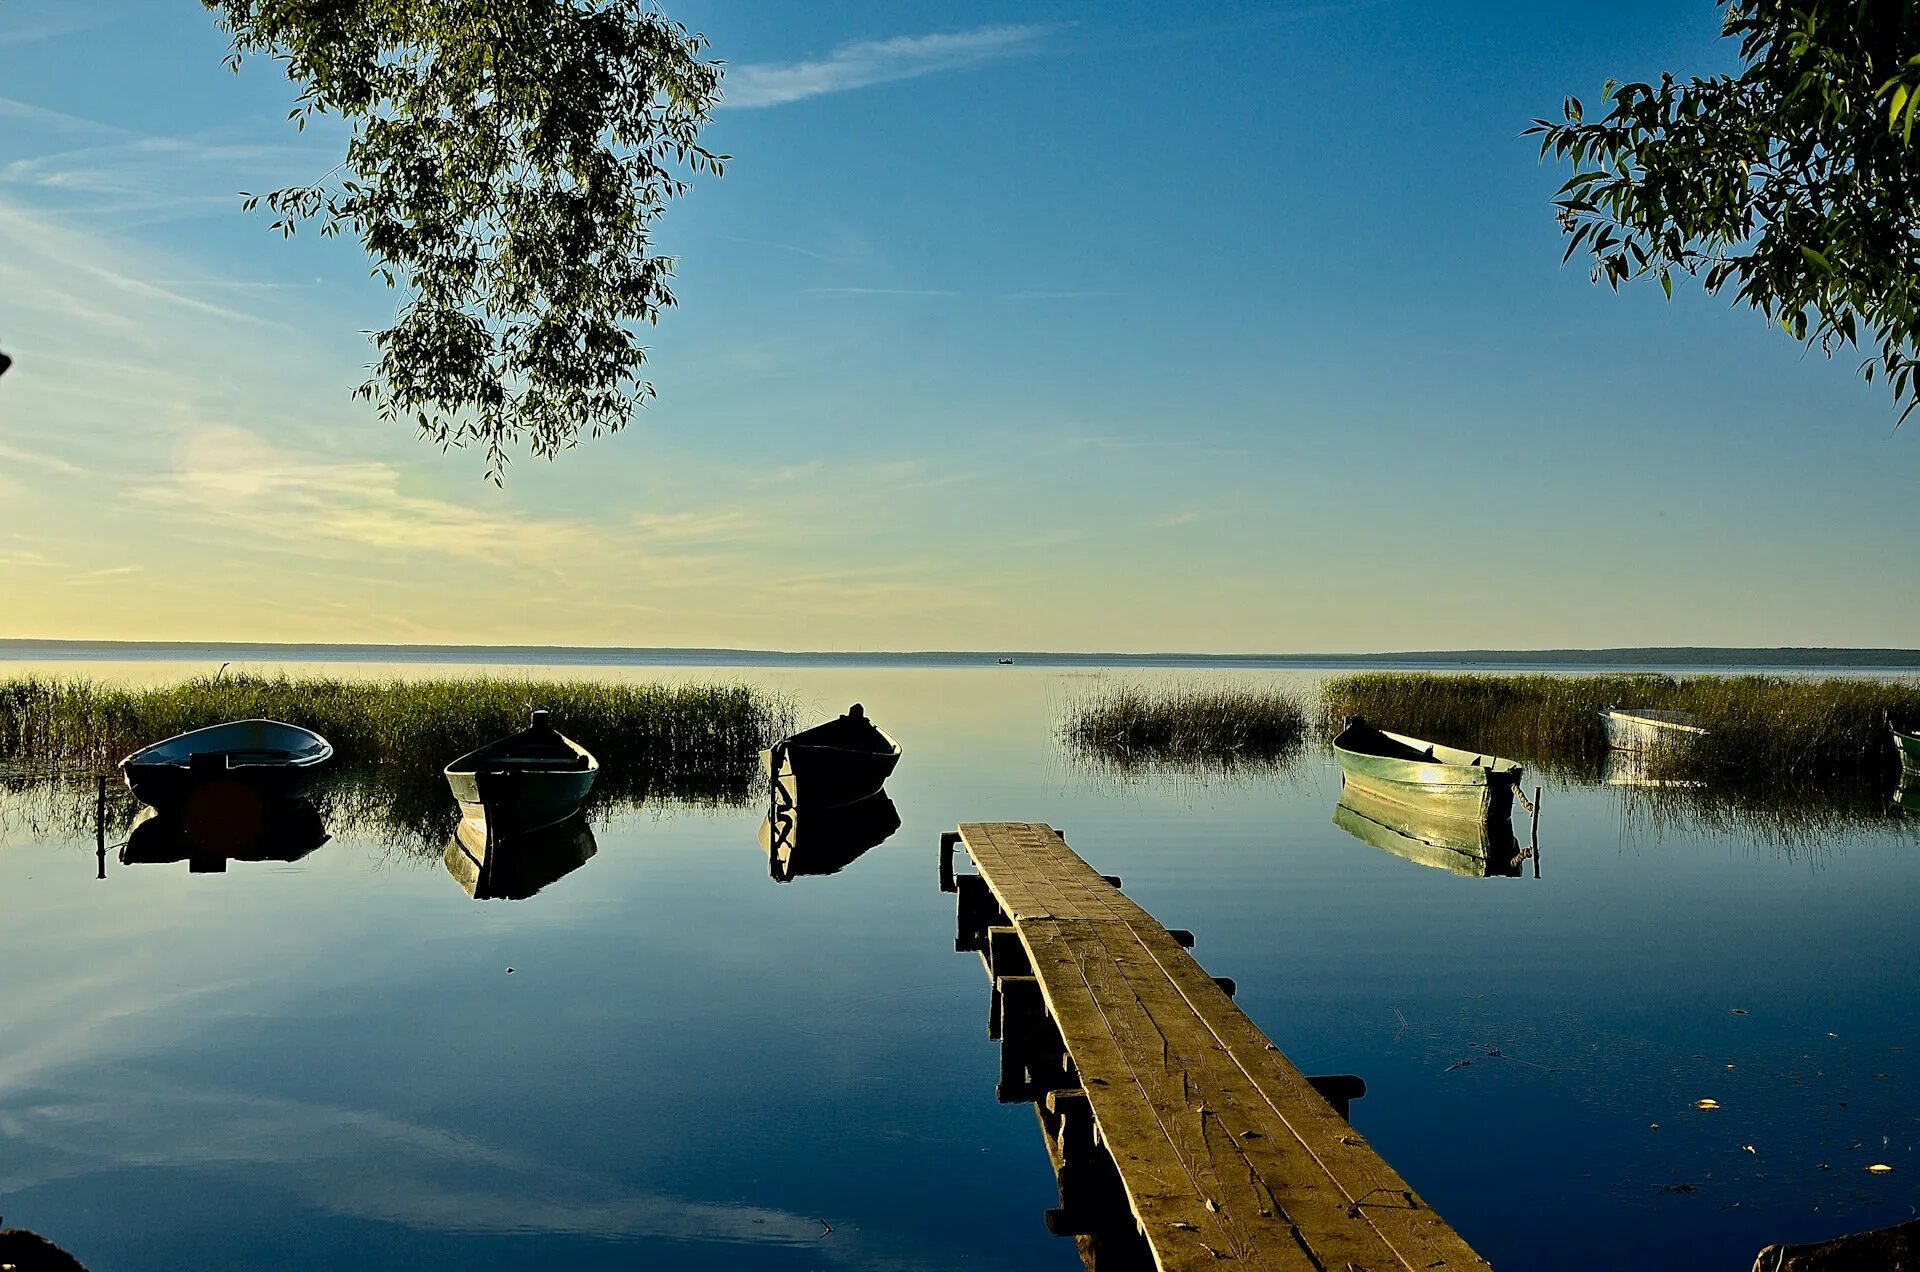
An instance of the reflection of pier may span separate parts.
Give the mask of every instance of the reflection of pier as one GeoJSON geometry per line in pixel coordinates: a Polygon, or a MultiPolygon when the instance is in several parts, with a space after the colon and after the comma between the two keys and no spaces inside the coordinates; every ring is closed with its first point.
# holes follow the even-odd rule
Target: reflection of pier
{"type": "Polygon", "coordinates": [[[1232,982],[1211,978],[1186,951],[1192,936],[1169,931],[1085,863],[1047,825],[966,824],[942,842],[942,885],[958,894],[957,948],[981,952],[994,987],[988,1034],[1002,1041],[1000,1100],[1034,1102],[1059,1179],[1061,1206],[1047,1215],[1050,1230],[1075,1236],[1089,1268],[1458,1269],[1484,1264],[1344,1120],[1347,1102],[1365,1088],[1354,1078],[1309,1079],[1300,1073],[1232,1001],[1232,982]],[[964,846],[980,873],[954,876],[951,849],[964,846]]]}

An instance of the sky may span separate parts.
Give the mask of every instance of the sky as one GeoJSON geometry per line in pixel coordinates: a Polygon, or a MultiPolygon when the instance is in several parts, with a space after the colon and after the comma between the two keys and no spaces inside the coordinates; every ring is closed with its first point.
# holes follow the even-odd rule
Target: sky
{"type": "Polygon", "coordinates": [[[1901,430],[1886,392],[1697,288],[1605,290],[1562,258],[1549,200],[1562,177],[1520,130],[1605,80],[1727,68],[1712,0],[1569,5],[1318,0],[1194,4],[666,0],[729,67],[707,145],[735,157],[661,218],[656,243],[678,259],[678,307],[646,335],[658,398],[629,430],[543,462],[522,456],[495,490],[479,453],[437,450],[352,397],[395,303],[352,238],[282,240],[238,195],[314,179],[339,161],[346,134],[336,120],[297,133],[286,120],[294,90],[269,62],[224,69],[225,42],[197,0],[0,0],[0,344],[17,362],[0,384],[0,637],[911,649],[1299,652],[1676,645],[1920,645],[1920,570],[1910,526],[1920,501],[1920,422],[1901,430]]]}

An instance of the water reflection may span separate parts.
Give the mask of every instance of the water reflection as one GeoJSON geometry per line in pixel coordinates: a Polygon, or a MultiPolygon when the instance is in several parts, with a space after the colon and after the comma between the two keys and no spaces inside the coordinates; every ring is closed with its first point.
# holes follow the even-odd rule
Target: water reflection
{"type": "Polygon", "coordinates": [[[1345,785],[1333,816],[1334,824],[1364,843],[1420,865],[1469,877],[1514,877],[1521,874],[1523,862],[1529,854],[1519,843],[1509,820],[1496,818],[1491,823],[1463,821],[1457,818],[1423,812],[1385,800],[1354,785],[1345,785]]]}
{"type": "Polygon", "coordinates": [[[1920,813],[1920,774],[1904,774],[1891,797],[1895,807],[1910,813],[1920,813]]]}
{"type": "Polygon", "coordinates": [[[462,818],[443,849],[443,862],[447,871],[466,893],[475,900],[526,899],[583,865],[597,853],[597,841],[584,816],[578,815],[554,826],[519,834],[490,833],[484,818],[462,818]]]}
{"type": "Polygon", "coordinates": [[[199,797],[186,802],[180,810],[163,813],[151,808],[142,810],[118,856],[122,865],[187,862],[191,873],[223,873],[229,861],[290,863],[301,860],[323,845],[329,838],[323,818],[311,802],[303,800],[261,802],[257,799],[199,797]]]}
{"type": "Polygon", "coordinates": [[[1702,780],[1670,776],[1664,774],[1661,753],[1654,751],[1612,751],[1603,759],[1600,780],[1607,786],[1676,789],[1701,789],[1707,784],[1702,780]]]}
{"type": "Polygon", "coordinates": [[[885,791],[853,803],[806,811],[785,799],[782,786],[775,782],[767,816],[759,824],[759,842],[768,855],[770,877],[785,884],[799,875],[833,875],[893,835],[901,825],[899,810],[885,791]]]}

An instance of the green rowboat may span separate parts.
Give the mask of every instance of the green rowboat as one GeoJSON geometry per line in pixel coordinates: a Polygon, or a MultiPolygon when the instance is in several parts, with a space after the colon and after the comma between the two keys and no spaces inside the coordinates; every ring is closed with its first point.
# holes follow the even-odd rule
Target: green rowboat
{"type": "Polygon", "coordinates": [[[1422,815],[1483,824],[1507,820],[1511,813],[1513,793],[1521,777],[1521,766],[1513,761],[1378,730],[1357,716],[1349,718],[1333,745],[1346,787],[1422,815]]]}
{"type": "Polygon", "coordinates": [[[1904,732],[1900,728],[1889,726],[1901,762],[1903,773],[1920,775],[1920,734],[1904,732]]]}

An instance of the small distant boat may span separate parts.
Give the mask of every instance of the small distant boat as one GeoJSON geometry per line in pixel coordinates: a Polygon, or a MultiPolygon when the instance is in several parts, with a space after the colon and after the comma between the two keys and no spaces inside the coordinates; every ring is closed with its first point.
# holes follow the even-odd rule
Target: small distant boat
{"type": "Polygon", "coordinates": [[[1624,709],[1610,708],[1599,713],[1611,748],[1615,750],[1630,752],[1658,751],[1683,747],[1696,738],[1706,736],[1708,731],[1696,723],[1694,717],[1685,712],[1647,708],[1624,709]]]}
{"type": "Polygon", "coordinates": [[[458,802],[463,820],[474,820],[498,835],[518,835],[562,822],[580,810],[590,792],[599,768],[597,759],[580,744],[560,733],[551,723],[550,711],[535,709],[528,728],[467,753],[446,766],[444,777],[458,802]]]}
{"type": "Polygon", "coordinates": [[[998,661],[1000,665],[1014,665],[1015,660],[1009,657],[1001,657],[998,661]]]}
{"type": "Polygon", "coordinates": [[[788,804],[816,811],[862,800],[879,792],[902,756],[900,744],[866,718],[862,705],[855,703],[843,716],[787,737],[761,753],[761,760],[773,783],[776,803],[783,798],[788,804]]]}
{"type": "Polygon", "coordinates": [[[1889,728],[1901,763],[1903,774],[1920,775],[1920,734],[1906,732],[1889,724],[1889,728]]]}
{"type": "Polygon", "coordinates": [[[144,803],[162,810],[176,808],[197,789],[215,781],[237,783],[268,799],[291,799],[303,794],[322,765],[333,755],[333,745],[314,731],[277,721],[254,719],[216,725],[181,734],[140,749],[119,763],[127,787],[144,803]]]}
{"type": "Polygon", "coordinates": [[[597,853],[597,841],[585,817],[575,816],[555,825],[519,835],[489,834],[487,825],[464,817],[443,851],[443,865],[466,894],[476,900],[519,900],[527,898],[582,866],[597,853]]]}
{"type": "Polygon", "coordinates": [[[329,837],[319,812],[305,799],[291,799],[252,809],[253,816],[224,817],[201,806],[180,815],[150,807],[140,812],[118,857],[122,865],[188,862],[190,873],[225,873],[228,861],[293,863],[299,861],[326,843],[329,837]]]}
{"type": "Polygon", "coordinates": [[[832,875],[892,836],[903,824],[894,801],[883,791],[865,799],[811,813],[782,807],[778,798],[760,826],[759,839],[769,858],[769,876],[784,884],[801,875],[832,875]]]}
{"type": "Polygon", "coordinates": [[[1359,716],[1349,717],[1332,745],[1343,774],[1344,786],[1424,815],[1484,823],[1504,820],[1510,816],[1513,793],[1523,771],[1518,763],[1495,756],[1468,751],[1376,729],[1359,716]]]}
{"type": "Polygon", "coordinates": [[[1333,823],[1364,843],[1419,865],[1466,877],[1514,877],[1520,874],[1524,854],[1508,820],[1473,822],[1433,814],[1380,798],[1359,787],[1345,787],[1334,812],[1333,823]]]}

